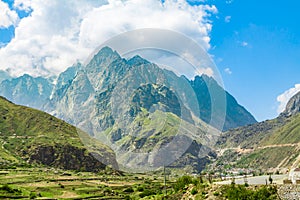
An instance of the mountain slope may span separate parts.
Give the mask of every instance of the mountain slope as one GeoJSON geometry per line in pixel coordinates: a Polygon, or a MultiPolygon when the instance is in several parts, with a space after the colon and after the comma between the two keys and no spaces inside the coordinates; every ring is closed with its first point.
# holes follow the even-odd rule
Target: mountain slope
{"type": "Polygon", "coordinates": [[[91,171],[97,171],[105,168],[105,165],[96,159],[95,156],[117,168],[117,165],[113,151],[106,146],[97,141],[93,140],[86,134],[81,131],[78,131],[75,127],[68,124],[63,121],[43,112],[14,104],[1,97],[0,98],[0,131],[1,135],[0,140],[1,144],[0,151],[1,157],[0,164],[2,165],[21,164],[26,162],[35,163],[66,169],[71,169],[91,171]]]}
{"type": "Polygon", "coordinates": [[[300,103],[299,99],[300,93],[291,98],[286,107],[286,110],[278,117],[272,120],[269,120],[255,124],[231,130],[223,134],[219,139],[216,146],[218,148],[231,150],[231,153],[220,157],[219,160],[227,160],[227,162],[234,162],[239,166],[263,167],[266,169],[271,168],[296,167],[300,165],[298,157],[300,153],[299,143],[300,145],[300,113],[299,111],[300,103]]]}
{"type": "MultiPolygon", "coordinates": [[[[211,114],[212,106],[212,101],[219,101],[215,99],[213,100],[210,94],[210,90],[214,91],[215,96],[221,96],[224,92],[226,100],[226,114],[225,121],[223,129],[225,131],[234,128],[247,125],[249,124],[253,124],[257,122],[255,119],[245,108],[238,104],[234,97],[231,95],[220,86],[218,84],[214,79],[205,75],[200,76],[196,76],[192,82],[191,80],[191,85],[194,90],[197,97],[200,110],[200,118],[205,122],[209,123],[212,113],[211,114]]],[[[216,108],[216,116],[222,116],[222,108],[216,108]]],[[[220,102],[219,105],[223,105],[220,102]]],[[[218,103],[215,104],[218,105],[218,103]]]]}

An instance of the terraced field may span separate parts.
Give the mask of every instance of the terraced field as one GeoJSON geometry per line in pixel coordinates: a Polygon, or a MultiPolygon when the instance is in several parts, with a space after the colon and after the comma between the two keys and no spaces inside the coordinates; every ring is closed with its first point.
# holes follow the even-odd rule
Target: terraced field
{"type": "MultiPolygon", "coordinates": [[[[139,198],[154,194],[158,197],[163,197],[163,189],[164,187],[162,175],[151,175],[139,174],[138,176],[129,174],[122,174],[109,170],[107,172],[97,173],[84,172],[64,171],[46,168],[29,168],[25,169],[19,168],[17,169],[6,169],[0,171],[0,199],[52,199],[139,199],[139,198]]],[[[169,186],[166,190],[170,190],[169,186]]]]}

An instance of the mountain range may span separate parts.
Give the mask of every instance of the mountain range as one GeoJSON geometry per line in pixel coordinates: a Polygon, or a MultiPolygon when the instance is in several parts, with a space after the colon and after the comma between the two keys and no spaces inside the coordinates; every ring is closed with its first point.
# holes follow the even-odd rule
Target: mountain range
{"type": "Polygon", "coordinates": [[[142,169],[146,166],[156,167],[164,165],[169,165],[175,167],[183,167],[190,166],[193,170],[201,171],[208,161],[217,157],[212,148],[220,133],[216,128],[226,131],[230,129],[256,123],[254,117],[243,107],[211,77],[206,75],[196,76],[192,81],[183,76],[178,76],[172,72],[161,68],[157,65],[146,60],[137,55],[130,59],[124,59],[119,54],[108,47],[104,47],[92,57],[86,66],[76,63],[58,76],[55,82],[42,77],[32,77],[26,74],[20,77],[3,80],[0,85],[0,95],[17,104],[24,105],[42,110],[71,124],[78,127],[112,148],[116,154],[118,162],[121,167],[133,167],[142,169]],[[217,105],[225,99],[224,107],[217,105]],[[224,126],[217,126],[224,123],[224,126]]]}
{"type": "MultiPolygon", "coordinates": [[[[204,122],[209,123],[211,118],[212,102],[216,100],[211,98],[210,90],[215,91],[214,93],[219,94],[225,93],[226,103],[226,117],[224,126],[221,130],[226,130],[244,125],[256,123],[254,118],[245,108],[238,104],[234,97],[224,90],[213,78],[206,75],[196,76],[192,81],[183,76],[179,77],[169,71],[160,68],[156,65],[138,56],[136,56],[128,60],[121,58],[119,54],[108,47],[104,47],[93,57],[86,67],[79,63],[73,65],[59,75],[54,84],[52,80],[42,77],[32,77],[26,74],[20,77],[12,78],[4,71],[0,72],[0,95],[15,103],[35,108],[46,111],[55,110],[55,108],[49,108],[62,99],[63,99],[67,90],[70,91],[70,87],[74,87],[75,83],[82,84],[77,87],[91,87],[86,89],[87,94],[96,91],[97,94],[115,87],[124,77],[129,75],[128,72],[140,76],[138,81],[142,82],[152,81],[162,77],[153,77],[162,73],[169,83],[161,83],[164,84],[172,84],[178,88],[184,90],[180,84],[184,82],[185,86],[192,88],[198,104],[197,114],[204,122]],[[148,75],[146,70],[155,72],[156,75],[148,75]],[[152,80],[147,80],[150,76],[152,80]]],[[[81,92],[84,89],[80,88],[81,92]]],[[[189,101],[184,99],[185,102],[189,101]]]]}

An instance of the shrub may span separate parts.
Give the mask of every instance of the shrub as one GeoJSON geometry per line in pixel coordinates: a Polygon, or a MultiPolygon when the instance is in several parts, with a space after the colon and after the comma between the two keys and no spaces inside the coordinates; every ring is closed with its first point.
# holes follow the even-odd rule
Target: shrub
{"type": "Polygon", "coordinates": [[[192,177],[188,176],[183,176],[179,178],[176,182],[173,187],[174,187],[174,189],[176,192],[180,190],[184,189],[185,186],[193,183],[194,182],[192,177]]]}
{"type": "Polygon", "coordinates": [[[198,193],[197,189],[195,188],[194,187],[191,191],[191,194],[194,195],[198,193]]]}
{"type": "Polygon", "coordinates": [[[36,193],[32,192],[31,192],[29,196],[30,199],[36,199],[37,197],[36,193]]]}
{"type": "Polygon", "coordinates": [[[134,189],[130,187],[123,190],[123,191],[127,193],[133,193],[134,191],[134,189]]]}
{"type": "Polygon", "coordinates": [[[142,198],[143,198],[147,196],[154,195],[157,193],[155,191],[146,189],[147,190],[145,190],[141,193],[138,195],[142,198]]]}
{"type": "Polygon", "coordinates": [[[141,192],[144,191],[144,187],[140,186],[137,188],[137,191],[141,192]]]}
{"type": "Polygon", "coordinates": [[[124,195],[124,200],[130,200],[131,199],[130,196],[126,195],[125,197],[124,195]]]}
{"type": "Polygon", "coordinates": [[[9,193],[13,193],[13,189],[8,185],[6,184],[4,185],[0,188],[0,189],[9,193]]]}
{"type": "Polygon", "coordinates": [[[1,188],[0,186],[0,190],[5,191],[9,193],[19,193],[17,194],[21,193],[21,190],[17,189],[15,189],[11,188],[8,184],[3,185],[1,188]]]}
{"type": "Polygon", "coordinates": [[[269,187],[265,186],[262,187],[256,190],[247,189],[245,186],[240,185],[236,186],[237,185],[233,185],[229,186],[225,186],[222,191],[223,196],[227,199],[230,200],[242,199],[245,200],[254,200],[258,199],[267,200],[272,200],[277,199],[277,188],[274,186],[269,187]]]}
{"type": "Polygon", "coordinates": [[[215,196],[219,196],[221,194],[218,192],[214,192],[213,195],[215,196]]]}

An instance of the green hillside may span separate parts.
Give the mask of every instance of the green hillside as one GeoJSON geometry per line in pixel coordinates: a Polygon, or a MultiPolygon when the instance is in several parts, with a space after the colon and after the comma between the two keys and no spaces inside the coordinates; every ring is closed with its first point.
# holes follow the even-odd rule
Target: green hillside
{"type": "MultiPolygon", "coordinates": [[[[172,168],[186,169],[186,171],[193,172],[198,172],[204,169],[206,164],[210,162],[215,155],[210,148],[220,132],[210,127],[200,120],[195,120],[193,124],[180,119],[178,116],[170,112],[165,112],[158,110],[151,112],[147,111],[145,108],[141,108],[141,112],[137,116],[132,122],[126,126],[126,130],[121,126],[115,124],[112,128],[108,128],[104,133],[105,137],[109,139],[111,143],[114,143],[114,150],[119,156],[118,163],[128,170],[128,165],[136,170],[142,170],[149,166],[153,167],[155,169],[165,165],[172,168]],[[207,128],[211,128],[209,134],[206,132],[207,128]],[[161,152],[168,152],[165,154],[161,152]]],[[[95,136],[101,138],[102,134],[95,136]]]]}
{"type": "Polygon", "coordinates": [[[73,126],[48,114],[37,110],[13,104],[0,96],[0,144],[1,142],[0,153],[1,157],[0,162],[0,166],[15,165],[23,165],[26,163],[33,163],[46,165],[66,169],[70,169],[92,171],[97,171],[106,167],[106,165],[97,160],[94,155],[98,156],[102,160],[117,168],[117,165],[113,151],[106,146],[92,139],[86,134],[78,130],[73,126]],[[84,147],[82,139],[83,140],[85,145],[84,147]]]}
{"type": "Polygon", "coordinates": [[[218,159],[218,163],[229,164],[233,167],[264,169],[277,168],[277,169],[284,168],[298,167],[300,165],[299,161],[300,150],[299,146],[300,142],[300,113],[290,116],[281,115],[275,119],[262,122],[252,125],[231,130],[223,134],[219,139],[216,146],[217,149],[223,149],[227,150],[218,159]]]}
{"type": "Polygon", "coordinates": [[[272,134],[266,137],[262,140],[260,144],[263,145],[276,144],[280,144],[299,143],[300,141],[300,113],[292,117],[286,119],[285,124],[284,126],[281,126],[277,128],[276,129],[272,134]]]}

